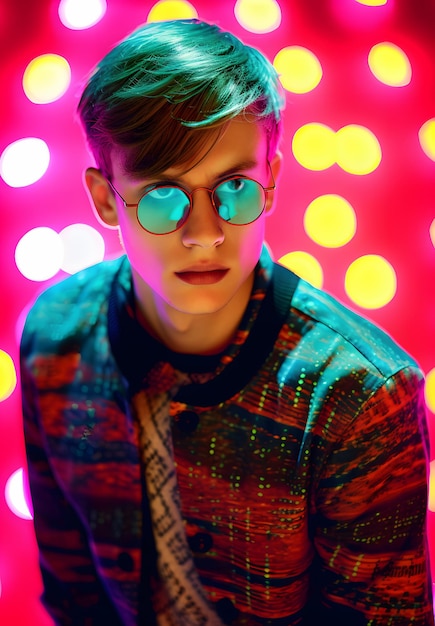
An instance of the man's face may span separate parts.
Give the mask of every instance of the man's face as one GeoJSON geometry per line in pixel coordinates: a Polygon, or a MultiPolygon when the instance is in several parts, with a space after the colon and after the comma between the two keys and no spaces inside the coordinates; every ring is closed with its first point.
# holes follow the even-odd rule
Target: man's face
{"type": "MultiPolygon", "coordinates": [[[[268,192],[265,210],[256,221],[246,225],[232,225],[219,218],[212,204],[209,193],[203,189],[197,189],[193,195],[193,208],[187,220],[177,231],[162,235],[149,234],[138,223],[135,208],[125,208],[121,200],[116,198],[117,220],[123,245],[131,263],[136,294],[140,306],[146,317],[152,310],[163,315],[171,311],[190,316],[212,314],[227,307],[230,315],[234,297],[246,292],[246,302],[251,289],[254,269],[259,257],[264,237],[265,216],[273,201],[273,192],[268,192]]],[[[194,163],[168,169],[161,176],[140,180],[131,177],[123,170],[121,156],[114,154],[112,158],[114,186],[127,203],[137,203],[143,194],[145,187],[153,183],[177,184],[190,191],[199,187],[211,188],[223,178],[240,174],[259,181],[265,188],[274,184],[267,161],[267,141],[261,125],[237,118],[230,122],[223,133],[215,136],[194,163]]],[[[276,176],[279,165],[279,156],[270,163],[276,176]]]]}

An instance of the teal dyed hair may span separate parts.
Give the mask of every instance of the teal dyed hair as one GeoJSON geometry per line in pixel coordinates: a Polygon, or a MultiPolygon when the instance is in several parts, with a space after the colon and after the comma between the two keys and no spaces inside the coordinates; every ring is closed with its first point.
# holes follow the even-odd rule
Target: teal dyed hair
{"type": "Polygon", "coordinates": [[[176,20],[145,24],[116,46],[104,57],[91,76],[83,92],[78,109],[91,151],[104,174],[111,177],[110,152],[115,147],[122,150],[124,169],[134,176],[149,175],[159,173],[176,164],[186,163],[198,154],[212,130],[236,116],[250,113],[263,124],[268,137],[270,157],[277,150],[281,127],[281,115],[284,99],[277,74],[271,63],[257,50],[242,43],[238,38],[214,25],[197,20],[176,20]]]}

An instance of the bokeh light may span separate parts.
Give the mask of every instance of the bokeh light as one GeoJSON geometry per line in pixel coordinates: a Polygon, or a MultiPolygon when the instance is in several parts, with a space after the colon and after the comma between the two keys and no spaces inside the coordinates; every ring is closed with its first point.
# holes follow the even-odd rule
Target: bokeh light
{"type": "Polygon", "coordinates": [[[428,510],[435,513],[435,460],[430,462],[429,482],[428,505],[428,510]]]}
{"type": "Polygon", "coordinates": [[[10,510],[18,517],[22,519],[29,520],[33,520],[33,515],[31,511],[30,500],[24,481],[24,472],[23,468],[19,468],[8,479],[5,486],[5,499],[10,510]]]}
{"type": "Polygon", "coordinates": [[[382,152],[380,144],[374,133],[364,126],[354,124],[350,124],[343,127],[337,131],[335,136],[336,144],[336,156],[337,164],[344,170],[349,173],[357,175],[365,175],[374,171],[380,164],[382,157],[382,152]]]}
{"type": "Polygon", "coordinates": [[[374,7],[386,5],[388,0],[354,0],[360,4],[372,7],[374,7]]]}
{"type": "Polygon", "coordinates": [[[284,89],[295,94],[303,94],[311,91],[317,87],[323,76],[323,72],[321,64],[317,57],[313,52],[306,48],[301,46],[289,46],[280,50],[276,55],[273,61],[274,66],[279,75],[280,81],[284,89]]]}
{"type": "Polygon", "coordinates": [[[336,19],[353,32],[357,34],[364,31],[369,35],[369,42],[372,43],[373,33],[376,33],[378,28],[388,24],[388,20],[393,14],[395,0],[382,1],[374,0],[358,1],[360,0],[329,0],[336,19]]]}
{"type": "Polygon", "coordinates": [[[426,375],[425,380],[425,398],[428,409],[433,413],[435,413],[435,368],[431,369],[426,375]]]}
{"type": "Polygon", "coordinates": [[[248,31],[259,34],[271,32],[279,27],[281,22],[281,11],[279,3],[274,0],[237,0],[234,9],[234,13],[240,25],[248,31]]]}
{"type": "Polygon", "coordinates": [[[308,206],[304,215],[304,227],[307,234],[311,239],[320,245],[325,247],[334,248],[346,245],[353,237],[356,231],[356,225],[357,221],[354,209],[346,199],[339,195],[335,194],[325,194],[314,199],[308,206]]]}
{"type": "Polygon", "coordinates": [[[430,462],[429,485],[428,504],[428,508],[430,512],[435,512],[435,460],[430,462]]]}
{"type": "Polygon", "coordinates": [[[162,0],[154,4],[148,15],[147,20],[149,22],[163,21],[173,19],[186,19],[197,18],[198,14],[194,6],[189,2],[182,0],[162,0]]]}
{"type": "Polygon", "coordinates": [[[69,87],[71,80],[71,70],[68,61],[62,56],[55,54],[44,54],[33,59],[26,68],[23,77],[23,88],[26,95],[30,101],[36,104],[46,104],[57,100],[62,97],[69,87]]]}
{"type": "Polygon", "coordinates": [[[429,231],[431,240],[434,247],[435,247],[435,218],[431,223],[429,231]]]}
{"type": "Polygon", "coordinates": [[[66,272],[71,274],[90,266],[103,260],[105,252],[105,244],[102,235],[94,228],[86,224],[73,224],[63,229],[59,234],[60,239],[63,245],[63,259],[61,265],[61,269],[66,272]]]}
{"type": "Polygon", "coordinates": [[[68,28],[74,30],[81,30],[90,28],[99,22],[105,15],[107,8],[106,0],[61,0],[59,6],[58,11],[59,17],[63,25],[68,28]]]}
{"type": "Polygon", "coordinates": [[[357,175],[365,175],[370,173],[378,167],[382,158],[382,152],[380,144],[374,133],[364,126],[353,124],[347,125],[335,132],[327,125],[313,122],[303,125],[295,132],[292,142],[292,149],[295,159],[305,168],[316,171],[327,169],[336,163],[346,172],[357,175]]]}
{"type": "Polygon", "coordinates": [[[431,160],[435,161],[435,118],[431,118],[424,123],[419,130],[418,135],[420,144],[424,152],[431,160]]]}
{"type": "Polygon", "coordinates": [[[10,186],[15,188],[28,186],[39,180],[46,172],[48,168],[50,160],[50,151],[45,141],[39,138],[31,137],[27,137],[15,141],[7,146],[4,150],[0,158],[0,174],[4,181],[10,186]]]}
{"type": "Polygon", "coordinates": [[[28,279],[34,281],[45,281],[54,276],[59,270],[63,262],[64,250],[62,242],[58,234],[53,229],[46,227],[38,227],[29,231],[21,238],[16,247],[15,252],[15,261],[18,268],[22,275],[28,279]]]}
{"type": "Polygon", "coordinates": [[[373,309],[380,308],[391,302],[396,293],[397,287],[397,280],[395,271],[392,265],[382,256],[373,254],[369,254],[360,257],[353,262],[346,271],[345,280],[345,290],[348,296],[355,304],[366,309],[373,309]]]}
{"type": "Polygon", "coordinates": [[[6,352],[0,349],[0,402],[8,398],[13,392],[17,383],[17,378],[14,363],[10,355],[6,352]]]}
{"type": "Polygon", "coordinates": [[[279,258],[278,263],[286,267],[305,280],[317,288],[321,288],[323,285],[323,272],[322,267],[318,260],[312,255],[304,251],[292,251],[279,258]]]}
{"type": "Polygon", "coordinates": [[[390,42],[383,42],[377,44],[371,48],[368,57],[368,62],[370,69],[375,77],[381,82],[389,86],[396,87],[406,86],[410,83],[412,75],[412,69],[408,58],[404,51],[396,45],[390,42]]]}
{"type": "Polygon", "coordinates": [[[317,171],[324,170],[332,166],[335,162],[336,156],[335,137],[335,133],[331,128],[324,124],[318,123],[308,123],[299,128],[294,134],[292,142],[292,151],[294,156],[298,163],[307,169],[317,171]]]}

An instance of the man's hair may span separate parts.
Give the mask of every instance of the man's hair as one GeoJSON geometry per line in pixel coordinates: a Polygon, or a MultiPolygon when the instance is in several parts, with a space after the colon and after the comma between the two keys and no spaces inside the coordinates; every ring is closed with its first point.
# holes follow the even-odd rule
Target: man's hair
{"type": "Polygon", "coordinates": [[[212,132],[236,116],[244,115],[262,123],[267,134],[269,159],[276,152],[281,132],[281,111],[284,106],[284,98],[277,74],[271,63],[257,50],[242,43],[238,38],[214,25],[197,20],[176,20],[164,22],[147,23],[136,30],[107,54],[92,73],[85,87],[78,106],[78,112],[85,131],[89,147],[99,168],[110,179],[112,174],[111,153],[113,149],[120,149],[125,171],[135,177],[155,175],[175,165],[186,164],[199,153],[212,132]]]}

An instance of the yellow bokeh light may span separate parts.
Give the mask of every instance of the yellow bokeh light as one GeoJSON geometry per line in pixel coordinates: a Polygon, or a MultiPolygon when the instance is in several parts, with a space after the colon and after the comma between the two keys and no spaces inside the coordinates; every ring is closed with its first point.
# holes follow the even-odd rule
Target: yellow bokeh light
{"type": "Polygon", "coordinates": [[[408,85],[411,81],[412,73],[411,65],[407,56],[403,50],[393,43],[387,42],[382,42],[372,47],[368,56],[368,62],[370,69],[375,77],[381,82],[389,86],[396,87],[400,87],[408,85]]]}
{"type": "Polygon", "coordinates": [[[15,368],[13,361],[9,354],[2,350],[0,350],[0,401],[2,401],[9,397],[13,392],[16,386],[17,380],[15,368]]]}
{"type": "Polygon", "coordinates": [[[337,164],[344,170],[349,173],[357,175],[365,175],[370,173],[378,167],[382,158],[382,152],[380,144],[377,138],[370,130],[363,126],[352,124],[343,127],[337,131],[335,135],[336,145],[336,156],[337,164]]]}
{"type": "Polygon", "coordinates": [[[154,5],[150,11],[147,18],[147,22],[154,22],[175,19],[185,19],[198,18],[198,14],[194,6],[190,3],[184,0],[161,0],[154,5]]]}
{"type": "Polygon", "coordinates": [[[430,462],[429,488],[428,501],[428,508],[430,512],[435,512],[435,460],[430,462]]]}
{"type": "Polygon", "coordinates": [[[386,5],[388,0],[356,0],[357,3],[364,5],[373,7],[386,5]]]}
{"type": "Polygon", "coordinates": [[[428,372],[425,378],[425,396],[426,404],[429,410],[433,413],[435,413],[435,368],[434,368],[428,372]]]}
{"type": "Polygon", "coordinates": [[[316,88],[322,77],[323,73],[321,64],[315,54],[306,48],[299,46],[290,46],[282,49],[278,52],[273,61],[274,66],[279,75],[282,86],[289,92],[300,94],[306,93],[316,88]]]}
{"type": "Polygon", "coordinates": [[[323,284],[323,271],[321,266],[315,257],[304,251],[293,251],[282,256],[277,262],[286,267],[305,280],[317,288],[321,288],[323,284]]]}
{"type": "Polygon", "coordinates": [[[24,91],[28,99],[35,104],[46,104],[57,100],[64,95],[70,85],[71,79],[71,69],[66,59],[60,55],[54,54],[44,54],[33,59],[27,66],[24,73],[22,82],[24,91]]]}
{"type": "Polygon", "coordinates": [[[431,118],[424,123],[421,127],[418,134],[420,144],[422,148],[425,153],[431,160],[435,161],[435,118],[431,118]]]}
{"type": "Polygon", "coordinates": [[[281,10],[279,4],[274,0],[237,0],[234,9],[234,13],[239,24],[244,28],[250,32],[261,34],[271,32],[279,27],[281,20],[281,10]]]}
{"type": "Polygon", "coordinates": [[[350,265],[346,273],[345,280],[345,290],[349,298],[356,304],[361,307],[368,309],[375,309],[380,308],[386,305],[394,298],[397,288],[397,280],[395,271],[391,264],[384,258],[378,255],[366,255],[358,258],[350,265]]]}
{"type": "Polygon", "coordinates": [[[323,124],[317,123],[308,123],[298,129],[294,135],[292,142],[292,149],[295,159],[304,167],[311,170],[318,171],[326,169],[332,166],[335,162],[336,157],[335,140],[335,133],[331,128],[323,124]]]}
{"type": "Polygon", "coordinates": [[[355,212],[350,203],[341,196],[334,194],[326,194],[316,198],[310,203],[305,212],[304,219],[304,227],[307,234],[311,239],[320,245],[325,247],[334,248],[346,245],[353,237],[356,231],[356,217],[355,212]]]}

